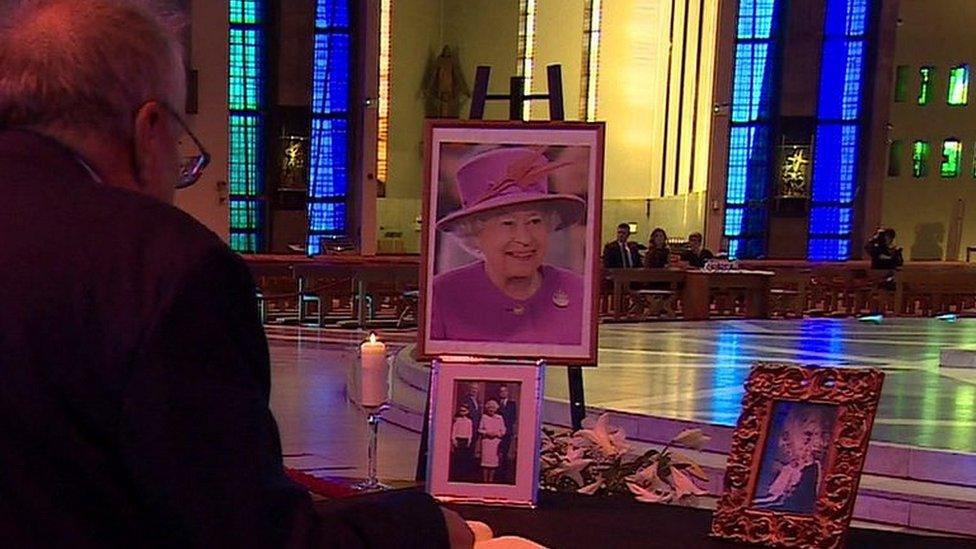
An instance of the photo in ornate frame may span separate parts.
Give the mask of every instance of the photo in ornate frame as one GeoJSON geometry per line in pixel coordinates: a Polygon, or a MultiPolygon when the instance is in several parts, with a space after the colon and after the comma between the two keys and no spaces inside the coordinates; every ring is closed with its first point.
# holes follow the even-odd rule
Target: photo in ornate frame
{"type": "Polygon", "coordinates": [[[713,518],[711,536],[773,547],[804,547],[835,548],[844,546],[885,374],[876,369],[818,367],[784,364],[760,363],[753,367],[746,382],[742,411],[733,434],[724,480],[724,489],[713,518]],[[783,459],[793,446],[810,447],[814,458],[787,460],[782,466],[774,458],[783,459]],[[826,445],[809,444],[821,427],[826,445]],[[803,480],[815,477],[812,489],[803,489],[803,480]],[[794,439],[792,435],[805,420],[807,424],[794,439]],[[763,469],[779,465],[778,475],[763,469]],[[799,494],[810,495],[810,502],[799,501],[799,494]],[[760,482],[766,482],[764,493],[760,493],[760,482]],[[770,452],[782,452],[784,456],[769,456],[770,452]]]}
{"type": "MultiPolygon", "coordinates": [[[[541,439],[541,410],[544,385],[544,363],[484,361],[458,359],[459,361],[435,360],[432,364],[429,416],[430,445],[427,462],[427,492],[441,501],[524,507],[535,507],[538,495],[541,439]],[[458,408],[466,403],[467,396],[460,391],[472,384],[497,389],[503,384],[518,391],[514,398],[517,414],[512,432],[516,438],[508,443],[510,463],[504,463],[507,457],[499,454],[501,463],[494,463],[498,467],[509,467],[509,477],[499,476],[489,482],[479,478],[481,471],[476,470],[466,476],[456,474],[457,447],[453,445],[458,408]]],[[[476,456],[473,447],[466,457],[476,459],[468,469],[482,468],[481,453],[476,456]]],[[[486,390],[479,395],[484,405],[489,400],[497,400],[486,390]]],[[[492,444],[492,450],[500,451],[499,444],[492,444]]],[[[472,443],[481,444],[480,440],[473,438],[472,443]]],[[[482,446],[481,452],[489,451],[486,446],[482,446]]],[[[496,473],[503,475],[505,471],[498,469],[496,473]]],[[[483,421],[484,407],[479,414],[483,421]]]]}
{"type": "Polygon", "coordinates": [[[445,355],[544,360],[564,365],[587,365],[596,364],[598,325],[604,141],[604,123],[428,120],[427,124],[420,287],[418,310],[418,355],[426,360],[445,355]],[[512,211],[541,211],[551,227],[547,237],[531,247],[533,255],[525,264],[539,262],[538,269],[543,275],[541,284],[530,297],[515,298],[500,289],[493,274],[503,271],[490,266],[517,263],[510,258],[504,261],[495,244],[486,245],[481,234],[500,234],[504,229],[491,220],[509,216],[512,211]],[[522,158],[531,150],[535,158],[522,158]]]}

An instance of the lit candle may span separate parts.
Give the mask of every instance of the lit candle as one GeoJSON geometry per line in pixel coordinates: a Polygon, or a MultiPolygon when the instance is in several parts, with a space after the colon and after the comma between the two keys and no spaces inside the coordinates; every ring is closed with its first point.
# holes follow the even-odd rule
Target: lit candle
{"type": "Polygon", "coordinates": [[[361,359],[360,384],[361,392],[360,405],[367,407],[375,407],[386,403],[388,398],[388,365],[386,357],[386,344],[377,341],[375,333],[371,333],[368,340],[361,345],[361,359]]]}

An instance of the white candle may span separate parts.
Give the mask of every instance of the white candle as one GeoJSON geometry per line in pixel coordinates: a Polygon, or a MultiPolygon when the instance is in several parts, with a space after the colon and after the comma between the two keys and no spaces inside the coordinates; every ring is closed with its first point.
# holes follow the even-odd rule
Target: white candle
{"type": "Polygon", "coordinates": [[[388,377],[389,371],[386,356],[386,347],[384,343],[377,341],[375,333],[371,333],[368,340],[361,345],[361,358],[360,381],[361,394],[360,405],[367,407],[379,406],[387,402],[389,389],[388,384],[388,377]]]}

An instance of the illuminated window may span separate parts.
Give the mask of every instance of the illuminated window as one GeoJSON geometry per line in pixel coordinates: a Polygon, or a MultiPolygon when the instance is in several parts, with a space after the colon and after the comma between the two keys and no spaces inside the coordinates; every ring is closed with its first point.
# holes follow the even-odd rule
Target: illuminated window
{"type": "Polygon", "coordinates": [[[264,4],[263,0],[230,0],[229,4],[228,73],[229,147],[228,156],[230,245],[235,251],[252,253],[262,250],[264,199],[264,173],[263,166],[264,143],[263,134],[264,80],[265,76],[264,55],[265,30],[263,24],[264,4]]]}
{"type": "Polygon", "coordinates": [[[965,106],[968,102],[968,94],[969,66],[965,64],[950,68],[947,103],[954,106],[965,106]]]}
{"type": "Polygon", "coordinates": [[[377,102],[378,114],[377,138],[376,179],[380,182],[387,182],[389,123],[390,95],[391,35],[392,0],[380,0],[380,37],[378,81],[379,85],[377,102]]]}
{"type": "Polygon", "coordinates": [[[942,150],[942,161],[940,169],[940,175],[944,178],[953,178],[958,177],[961,171],[962,153],[962,145],[959,140],[953,138],[944,140],[942,150]]]}
{"type": "Polygon", "coordinates": [[[781,0],[740,0],[738,7],[737,32],[735,45],[725,209],[724,235],[728,242],[728,254],[736,258],[753,258],[764,254],[768,220],[766,204],[770,177],[772,137],[770,114],[772,94],[778,85],[774,80],[780,46],[779,25],[782,9],[781,0]]]}
{"type": "MultiPolygon", "coordinates": [[[[518,40],[517,69],[517,75],[524,78],[523,95],[531,95],[534,58],[534,50],[536,15],[536,0],[520,0],[520,19],[518,40]]],[[[530,102],[526,101],[522,105],[522,120],[529,120],[530,102]]]]}
{"type": "Polygon", "coordinates": [[[350,145],[349,116],[351,44],[350,9],[349,0],[318,0],[316,12],[312,96],[311,110],[312,116],[310,145],[308,201],[308,231],[307,254],[319,254],[321,238],[345,237],[347,227],[346,204],[350,174],[350,145]]]}
{"type": "Polygon", "coordinates": [[[898,177],[901,173],[901,161],[903,153],[903,145],[901,140],[893,140],[889,146],[888,165],[887,175],[890,177],[898,177]]]}
{"type": "Polygon", "coordinates": [[[811,196],[808,248],[808,260],[845,260],[849,258],[854,200],[857,184],[858,161],[861,155],[860,136],[863,98],[869,0],[827,0],[822,56],[811,196]]]}
{"type": "Polygon", "coordinates": [[[917,101],[918,105],[928,105],[933,95],[935,68],[930,66],[925,66],[920,68],[920,87],[917,101]]]}
{"type": "Polygon", "coordinates": [[[906,65],[900,65],[896,67],[895,82],[894,102],[904,102],[907,98],[908,82],[910,75],[910,68],[906,65]]]}
{"type": "Polygon", "coordinates": [[[601,28],[602,4],[601,0],[587,0],[584,25],[584,49],[581,79],[580,109],[579,116],[581,120],[592,121],[596,120],[597,102],[597,89],[599,69],[599,53],[601,34],[601,28]]]}
{"type": "Polygon", "coordinates": [[[918,140],[913,143],[912,155],[913,167],[913,176],[916,178],[921,178],[926,176],[928,172],[928,164],[930,153],[930,144],[926,141],[918,140]]]}

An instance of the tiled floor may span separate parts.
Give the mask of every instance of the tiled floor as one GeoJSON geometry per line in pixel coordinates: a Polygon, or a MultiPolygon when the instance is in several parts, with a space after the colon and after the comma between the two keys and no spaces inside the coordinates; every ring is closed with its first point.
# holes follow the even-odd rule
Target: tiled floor
{"type": "MultiPolygon", "coordinates": [[[[827,365],[871,366],[884,369],[887,377],[872,439],[911,445],[976,452],[976,370],[939,370],[939,350],[944,347],[976,349],[976,319],[953,323],[919,319],[890,319],[877,326],[850,320],[811,319],[792,321],[729,321],[622,324],[602,326],[599,367],[585,371],[587,404],[614,409],[733,425],[738,414],[744,380],[751,362],[780,360],[827,365]]],[[[365,462],[365,424],[359,412],[344,400],[343,390],[346,368],[361,333],[269,328],[273,367],[272,407],[280,424],[287,463],[304,468],[331,467],[338,474],[360,472],[365,462]]],[[[380,472],[391,478],[411,478],[415,464],[417,435],[384,424],[380,436],[380,472]]],[[[566,398],[566,382],[560,368],[552,367],[547,376],[547,398],[566,398]]],[[[396,345],[413,341],[410,333],[399,333],[386,338],[396,345]]]]}

